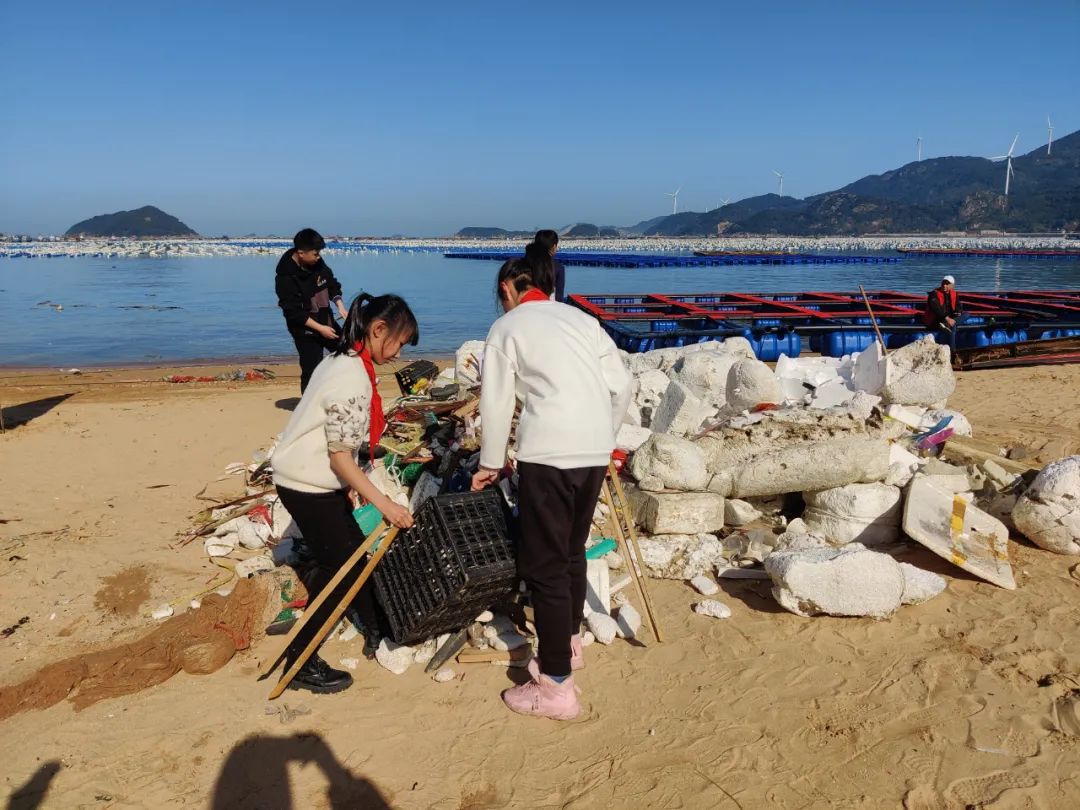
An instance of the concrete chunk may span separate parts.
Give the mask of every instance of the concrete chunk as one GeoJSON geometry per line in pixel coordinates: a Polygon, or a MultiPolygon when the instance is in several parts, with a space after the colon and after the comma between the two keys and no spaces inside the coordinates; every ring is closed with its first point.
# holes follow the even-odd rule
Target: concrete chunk
{"type": "Polygon", "coordinates": [[[749,410],[763,403],[775,404],[785,400],[779,384],[771,369],[764,363],[758,360],[744,359],[737,362],[731,367],[726,384],[726,400],[728,407],[735,411],[749,410]]]}
{"type": "Polygon", "coordinates": [[[869,550],[857,543],[838,549],[811,549],[799,551],[776,551],[765,560],[765,568],[773,582],[773,595],[782,607],[799,615],[869,616],[879,618],[891,616],[901,605],[905,581],[900,565],[890,556],[869,550]]]}
{"type": "Polygon", "coordinates": [[[651,428],[658,433],[667,433],[678,436],[685,436],[696,431],[704,419],[706,408],[702,400],[688,387],[677,381],[672,381],[652,417],[651,428]]]}
{"type": "Polygon", "coordinates": [[[704,457],[699,446],[685,439],[657,433],[653,435],[634,453],[629,466],[630,472],[639,483],[647,479],[658,480],[661,488],[689,491],[704,490],[709,479],[704,457]]]}
{"type": "Polygon", "coordinates": [[[899,563],[904,579],[903,604],[920,604],[938,595],[944,591],[947,583],[943,578],[936,574],[906,563],[899,563]]]}
{"type": "Polygon", "coordinates": [[[889,449],[886,441],[872,439],[843,438],[833,440],[790,446],[754,459],[735,471],[730,493],[720,493],[740,498],[781,494],[791,492],[827,489],[853,483],[880,481],[887,475],[889,467],[889,449]]]}
{"type": "Polygon", "coordinates": [[[674,535],[643,536],[639,540],[643,564],[652,577],[682,580],[689,580],[696,576],[713,570],[722,563],[727,565],[723,544],[712,534],[674,535]]]}
{"type": "Polygon", "coordinates": [[[630,497],[632,507],[638,521],[651,534],[696,534],[718,531],[724,527],[724,498],[712,492],[685,492],[657,493],[635,490],[630,497]]]}
{"type": "Polygon", "coordinates": [[[903,530],[910,537],[945,559],[977,576],[1006,589],[1015,589],[1016,585],[1008,556],[1008,530],[1001,522],[971,504],[965,496],[941,489],[925,476],[916,475],[908,487],[903,519],[903,530]]]}
{"type": "Polygon", "coordinates": [[[955,378],[951,367],[949,347],[937,344],[930,335],[892,352],[886,359],[887,365],[885,383],[880,393],[885,403],[931,406],[948,398],[955,390],[955,378]]]}
{"type": "Polygon", "coordinates": [[[753,505],[746,501],[738,499],[724,499],[724,519],[725,525],[738,527],[747,525],[761,519],[763,513],[753,505]]]}
{"type": "Polygon", "coordinates": [[[1034,543],[1042,548],[1061,554],[1080,555],[1080,455],[1075,455],[1051,463],[1040,472],[1026,492],[1020,497],[1012,513],[1013,520],[1020,531],[1034,543]]]}
{"type": "Polygon", "coordinates": [[[902,508],[900,488],[879,483],[855,484],[803,494],[807,507],[802,518],[810,531],[823,534],[834,544],[844,544],[855,541],[867,546],[888,543],[899,539],[902,508]]]}

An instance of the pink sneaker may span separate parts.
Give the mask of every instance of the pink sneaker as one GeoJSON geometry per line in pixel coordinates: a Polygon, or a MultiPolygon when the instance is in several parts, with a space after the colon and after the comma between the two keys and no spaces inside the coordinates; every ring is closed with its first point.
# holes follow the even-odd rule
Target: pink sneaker
{"type": "MultiPolygon", "coordinates": [[[[585,663],[583,655],[583,646],[580,634],[573,634],[570,641],[571,651],[571,670],[576,671],[584,668],[585,663]]],[[[535,677],[539,675],[540,661],[538,657],[534,657],[530,663],[530,672],[533,672],[535,677]],[[535,673],[533,667],[535,662],[535,673]]]]}
{"type": "Polygon", "coordinates": [[[578,717],[581,711],[573,676],[569,676],[561,683],[556,682],[546,675],[540,674],[527,683],[505,690],[502,694],[503,702],[512,710],[518,713],[544,717],[559,720],[572,720],[578,717]]]}

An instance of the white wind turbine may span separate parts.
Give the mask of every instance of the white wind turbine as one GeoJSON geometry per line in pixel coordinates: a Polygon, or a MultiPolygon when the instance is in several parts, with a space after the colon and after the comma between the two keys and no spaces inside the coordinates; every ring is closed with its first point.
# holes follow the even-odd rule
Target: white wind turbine
{"type": "Polygon", "coordinates": [[[1048,130],[1048,140],[1047,155],[1051,154],[1052,139],[1053,133],[1053,127],[1049,116],[1049,114],[1047,118],[1048,130]]]}
{"type": "Polygon", "coordinates": [[[917,161],[921,162],[922,156],[922,146],[923,140],[921,135],[917,136],[916,150],[917,156],[917,161]]]}
{"type": "Polygon", "coordinates": [[[730,199],[728,198],[721,198],[719,207],[718,208],[724,207],[730,203],[730,199]]]}
{"type": "Polygon", "coordinates": [[[681,191],[681,187],[672,193],[665,193],[665,196],[670,196],[673,200],[673,214],[677,214],[677,201],[678,195],[681,191]]]}
{"type": "Polygon", "coordinates": [[[780,172],[774,169],[773,172],[778,178],[778,194],[781,198],[783,195],[783,181],[784,175],[780,172]]]}
{"type": "Polygon", "coordinates": [[[1012,160],[1013,152],[1019,137],[1019,133],[1017,133],[1007,153],[1004,155],[991,158],[992,161],[1006,161],[1007,168],[1006,170],[1005,195],[1007,196],[1009,192],[1010,181],[1014,174],[1012,167],[1012,160]]]}

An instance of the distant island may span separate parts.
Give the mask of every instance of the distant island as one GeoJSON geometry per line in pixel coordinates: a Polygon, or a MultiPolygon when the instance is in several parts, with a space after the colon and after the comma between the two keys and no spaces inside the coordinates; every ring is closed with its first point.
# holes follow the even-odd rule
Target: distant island
{"type": "Polygon", "coordinates": [[[175,217],[153,206],[145,206],[137,209],[95,216],[77,223],[66,231],[66,236],[118,237],[198,237],[197,232],[175,217]]]}
{"type": "Polygon", "coordinates": [[[454,235],[458,237],[470,239],[519,239],[523,238],[530,239],[534,236],[534,232],[528,231],[512,231],[497,227],[475,226],[469,226],[461,229],[454,235]]]}

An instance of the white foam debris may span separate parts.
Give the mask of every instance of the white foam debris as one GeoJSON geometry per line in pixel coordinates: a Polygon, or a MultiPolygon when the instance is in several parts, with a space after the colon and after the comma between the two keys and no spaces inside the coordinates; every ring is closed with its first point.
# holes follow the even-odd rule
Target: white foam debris
{"type": "Polygon", "coordinates": [[[720,619],[726,619],[731,617],[732,613],[731,609],[723,603],[717,600],[706,599],[697,603],[694,608],[694,612],[702,615],[720,619]]]}
{"type": "Polygon", "coordinates": [[[712,596],[719,592],[719,586],[711,579],[704,575],[697,575],[690,580],[690,584],[701,594],[705,596],[712,596]]]}

